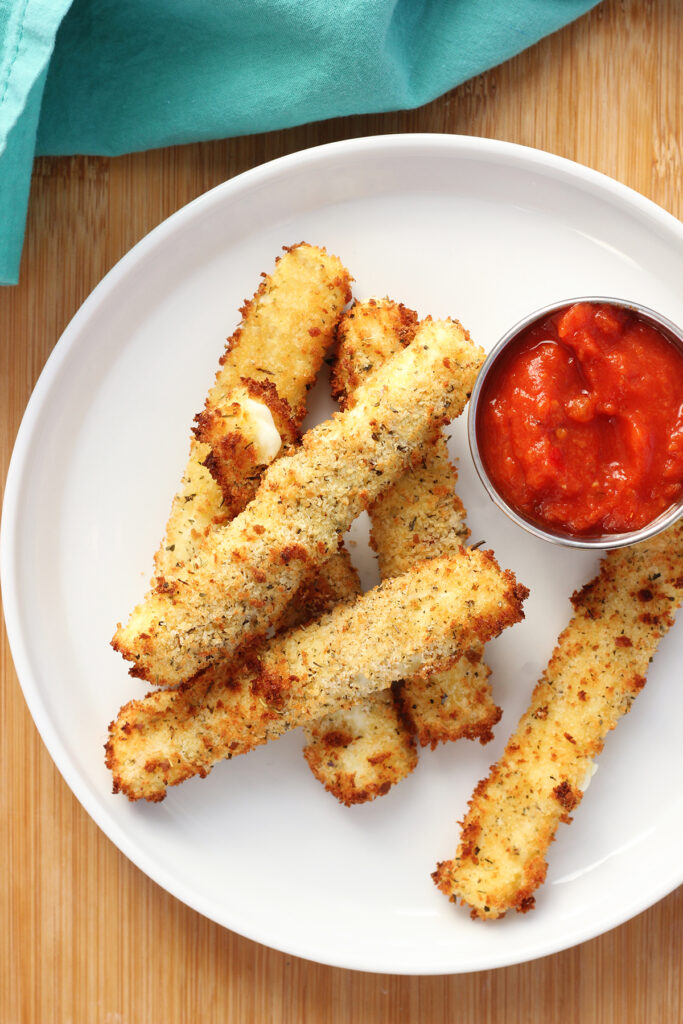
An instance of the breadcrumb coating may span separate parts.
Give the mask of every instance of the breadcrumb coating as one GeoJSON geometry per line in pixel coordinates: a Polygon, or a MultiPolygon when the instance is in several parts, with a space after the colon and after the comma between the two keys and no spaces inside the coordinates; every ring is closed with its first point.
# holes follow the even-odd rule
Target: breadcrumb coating
{"type": "Polygon", "coordinates": [[[352,278],[339,259],[322,248],[303,243],[286,248],[270,275],[263,274],[263,281],[254,296],[240,310],[242,321],[228,342],[214,385],[208,395],[206,407],[220,411],[242,378],[274,384],[280,398],[286,402],[298,426],[306,414],[306,394],[321,365],[326,351],[332,341],[336,325],[345,305],[351,298],[350,285],[352,278]]]}
{"type": "MultiPolygon", "coordinates": [[[[454,553],[469,537],[464,506],[456,493],[457,472],[449,459],[446,439],[441,433],[423,450],[421,462],[412,465],[402,477],[376,501],[370,512],[372,544],[377,553],[382,578],[402,572],[417,560],[454,553]]],[[[466,738],[486,743],[492,738],[492,729],[501,718],[501,711],[493,700],[489,680],[490,670],[483,660],[481,648],[476,646],[467,650],[458,663],[445,672],[406,680],[395,692],[399,714],[423,746],[436,747],[438,743],[466,738]]]]}
{"type": "Polygon", "coordinates": [[[284,631],[313,621],[332,609],[337,603],[355,598],[361,591],[360,579],[342,539],[340,537],[338,551],[309,577],[305,578],[292,601],[287,605],[275,625],[278,631],[284,631]]]}
{"type": "MultiPolygon", "coordinates": [[[[355,706],[352,713],[342,709],[307,727],[304,753],[315,775],[343,804],[361,803],[387,793],[390,787],[411,772],[418,762],[414,734],[423,746],[463,737],[488,741],[501,712],[492,700],[488,678],[490,671],[481,659],[481,649],[473,649],[450,670],[409,680],[395,688],[393,693],[374,698],[362,712],[355,706]]],[[[445,436],[438,434],[388,490],[378,497],[369,510],[373,545],[377,553],[382,580],[397,575],[423,559],[456,552],[469,536],[464,507],[454,491],[458,475],[449,460],[445,436]]],[[[354,304],[341,318],[337,331],[339,346],[332,379],[334,392],[344,409],[354,405],[354,389],[413,338],[418,327],[417,313],[387,298],[354,304]]]]}
{"type": "MultiPolygon", "coordinates": [[[[136,610],[137,629],[143,641],[153,626],[159,603],[155,595],[174,586],[183,573],[193,573],[201,560],[208,535],[234,518],[252,498],[265,465],[260,459],[251,421],[245,410],[245,400],[250,398],[266,404],[283,439],[282,453],[298,439],[298,424],[305,410],[306,393],[333,338],[336,321],[349,297],[350,276],[339,260],[320,248],[301,243],[285,250],[271,276],[265,275],[253,299],[244,303],[241,325],[228,341],[215,382],[200,416],[210,420],[215,412],[223,427],[207,433],[208,442],[192,436],[187,466],[172,504],[165,535],[155,555],[151,593],[136,610]]],[[[135,659],[135,652],[120,626],[111,644],[126,657],[135,659]]]]}
{"type": "MultiPolygon", "coordinates": [[[[300,433],[287,403],[280,398],[274,384],[244,379],[233,387],[220,408],[207,407],[195,417],[196,442],[205,452],[203,466],[219,486],[225,518],[228,522],[237,515],[254,496],[263,470],[273,459],[287,453],[300,439],[300,433]],[[274,456],[263,449],[259,429],[259,421],[253,417],[254,402],[267,407],[280,439],[279,447],[274,456]]],[[[281,343],[285,348],[288,340],[281,338],[281,343]]]]}
{"type": "Polygon", "coordinates": [[[408,728],[421,746],[435,748],[440,743],[466,739],[486,744],[493,738],[493,729],[502,717],[502,710],[494,703],[489,679],[492,671],[483,660],[481,647],[475,645],[466,651],[457,664],[443,672],[435,672],[429,676],[412,678],[397,688],[395,695],[396,705],[408,728]]]}
{"type": "MultiPolygon", "coordinates": [[[[278,366],[285,367],[289,341],[278,328],[262,343],[253,331],[232,338],[230,345],[231,362],[224,360],[220,378],[227,388],[229,368],[238,384],[232,389],[232,404],[229,409],[224,408],[224,422],[229,423],[228,444],[218,438],[216,449],[212,451],[207,444],[192,437],[190,457],[179,491],[174,499],[164,541],[155,556],[157,583],[173,580],[187,565],[191,568],[211,531],[235,517],[252,497],[264,467],[255,464],[253,454],[252,422],[243,413],[246,398],[262,398],[265,390],[268,405],[282,435],[289,429],[283,418],[287,416],[288,405],[280,418],[278,412],[279,398],[274,384],[239,377],[248,363],[245,347],[259,346],[268,353],[268,346],[277,345],[278,366]],[[223,495],[218,480],[228,484],[223,495]],[[240,453],[244,454],[243,464],[239,466],[240,453]],[[236,359],[239,344],[241,362],[236,359]],[[212,464],[213,476],[209,471],[208,464],[212,464]]],[[[338,551],[311,578],[304,581],[276,625],[280,628],[288,628],[317,618],[339,601],[348,599],[360,591],[360,581],[341,540],[338,551]]],[[[188,703],[199,704],[209,681],[207,676],[188,685],[185,696],[188,703]]],[[[283,272],[293,263],[295,251],[291,250],[279,261],[280,305],[286,299],[283,272]]],[[[311,374],[318,367],[321,336],[310,350],[314,357],[309,363],[311,374]]],[[[301,381],[306,384],[305,366],[302,355],[297,353],[301,381]]],[[[304,306],[300,281],[297,294],[291,298],[304,306]]],[[[260,294],[267,293],[268,278],[260,288],[260,294]]],[[[227,665],[216,669],[219,676],[225,675],[227,665]]],[[[319,286],[319,278],[313,274],[313,287],[319,286]]],[[[290,444],[298,435],[290,434],[286,439],[290,444]]],[[[320,254],[328,261],[324,251],[315,250],[320,254]]],[[[322,340],[328,345],[329,336],[322,340]]]]}
{"type": "Polygon", "coordinates": [[[306,742],[304,755],[314,775],[336,799],[346,806],[368,802],[389,792],[390,788],[411,773],[417,765],[418,757],[415,741],[410,731],[400,719],[394,702],[393,687],[373,694],[347,708],[340,707],[305,727],[306,742]]]}
{"type": "MultiPolygon", "coordinates": [[[[347,806],[365,802],[386,794],[391,787],[415,769],[418,759],[416,744],[396,705],[392,689],[371,695],[350,708],[341,707],[304,727],[306,741],[303,753],[314,775],[334,797],[347,806]]],[[[383,365],[389,357],[412,341],[418,324],[417,314],[403,305],[386,300],[370,300],[364,303],[355,303],[340,319],[337,330],[338,347],[331,380],[333,394],[343,409],[350,405],[349,396],[376,369],[383,365]]]]}
{"type": "Polygon", "coordinates": [[[388,688],[395,679],[450,662],[475,642],[483,642],[523,617],[522,604],[528,593],[509,571],[501,571],[491,553],[461,550],[455,557],[427,561],[352,601],[338,604],[318,621],[277,636],[231,662],[212,667],[203,677],[176,690],[157,691],[125,706],[111,725],[105,760],[114,775],[114,792],[122,791],[131,799],[162,800],[168,787],[195,775],[205,776],[216,761],[244,753],[295,726],[322,715],[341,702],[351,703],[370,693],[388,688]]]}
{"type": "Polygon", "coordinates": [[[463,410],[484,356],[457,322],[427,320],[420,326],[411,345],[393,357],[357,390],[354,407],[307,432],[300,448],[270,464],[251,503],[233,521],[210,532],[197,563],[171,583],[155,589],[132,614],[127,626],[118,628],[114,644],[126,658],[135,662],[130,672],[158,685],[175,685],[230,654],[251,637],[262,635],[279,615],[307,575],[336,551],[339,534],[399,475],[416,452],[445,420],[455,417],[463,410]]]}
{"type": "Polygon", "coordinates": [[[454,901],[468,905],[474,918],[500,918],[510,909],[525,913],[535,905],[534,892],[545,880],[547,851],[560,822],[570,823],[570,816],[581,800],[606,737],[628,710],[645,683],[647,670],[683,596],[683,520],[651,540],[607,553],[598,576],[571,597],[575,614],[561,635],[547,668],[534,691],[529,709],[522,717],[500,760],[476,787],[463,823],[460,841],[455,858],[440,863],[432,876],[438,887],[454,901]]]}
{"type": "Polygon", "coordinates": [[[413,341],[418,325],[417,312],[399,303],[386,298],[354,303],[339,320],[336,333],[338,345],[331,377],[332,394],[343,410],[353,404],[353,395],[357,388],[367,381],[370,374],[384,365],[389,358],[413,341]]]}
{"type": "MultiPolygon", "coordinates": [[[[258,656],[258,649],[254,648],[235,665],[235,659],[219,661],[174,691],[156,691],[123,707],[115,723],[110,724],[110,739],[106,746],[106,763],[114,773],[114,792],[140,793],[132,800],[146,795],[150,774],[175,757],[174,748],[169,742],[180,720],[185,733],[184,748],[197,749],[206,734],[206,720],[213,712],[213,705],[209,706],[224,687],[232,688],[232,678],[242,664],[251,665],[258,656]],[[134,749],[135,757],[123,768],[125,749],[134,749]],[[126,747],[132,724],[136,727],[132,748],[126,747]],[[168,700],[170,693],[183,694],[176,699],[168,700]]],[[[313,578],[305,580],[294,598],[285,609],[277,627],[282,631],[313,622],[342,602],[347,602],[361,592],[360,580],[341,539],[338,552],[321,567],[313,578]]],[[[152,788],[146,798],[154,802],[163,798],[164,794],[158,795],[157,780],[152,779],[152,788]]],[[[241,710],[245,716],[252,712],[245,701],[241,710]]],[[[235,703],[233,713],[238,714],[238,707],[235,703]]]]}
{"type": "Polygon", "coordinates": [[[235,429],[233,409],[236,389],[247,381],[253,396],[267,405],[286,446],[298,440],[298,429],[306,413],[306,395],[320,368],[325,353],[332,343],[337,322],[346,304],[351,298],[349,273],[336,256],[331,255],[321,248],[301,243],[286,249],[270,275],[265,275],[257,292],[240,310],[242,321],[228,342],[213,386],[209,392],[204,409],[196,418],[195,434],[198,441],[210,445],[207,467],[219,483],[226,503],[233,506],[231,518],[253,497],[264,462],[243,429],[235,429]]]}

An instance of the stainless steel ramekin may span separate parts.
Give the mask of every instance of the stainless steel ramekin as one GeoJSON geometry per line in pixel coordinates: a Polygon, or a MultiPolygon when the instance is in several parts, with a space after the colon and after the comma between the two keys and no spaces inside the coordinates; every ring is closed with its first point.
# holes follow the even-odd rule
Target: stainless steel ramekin
{"type": "Polygon", "coordinates": [[[683,330],[667,318],[648,307],[637,302],[605,296],[583,296],[553,303],[533,311],[513,326],[502,336],[489,353],[478,376],[470,398],[468,418],[468,433],[470,449],[478,475],[493,502],[516,524],[535,536],[549,542],[575,548],[592,549],[611,549],[637,543],[651,538],[678,520],[683,514],[683,497],[648,524],[637,530],[616,534],[603,534],[588,536],[576,536],[546,528],[522,516],[504,500],[488,476],[479,452],[476,428],[476,422],[479,400],[486,378],[505,349],[524,331],[535,323],[560,310],[580,302],[608,304],[636,313],[641,319],[655,327],[676,346],[683,356],[683,330]]]}

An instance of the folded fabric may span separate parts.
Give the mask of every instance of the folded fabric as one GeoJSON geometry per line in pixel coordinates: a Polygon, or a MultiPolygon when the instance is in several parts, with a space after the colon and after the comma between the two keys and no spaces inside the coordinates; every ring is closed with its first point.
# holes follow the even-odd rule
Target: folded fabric
{"type": "Polygon", "coordinates": [[[57,0],[0,0],[0,283],[16,282],[33,154],[87,154],[110,155],[173,144],[261,132],[336,116],[416,107],[519,52],[594,6],[597,0],[340,0],[127,0],[57,0]]]}

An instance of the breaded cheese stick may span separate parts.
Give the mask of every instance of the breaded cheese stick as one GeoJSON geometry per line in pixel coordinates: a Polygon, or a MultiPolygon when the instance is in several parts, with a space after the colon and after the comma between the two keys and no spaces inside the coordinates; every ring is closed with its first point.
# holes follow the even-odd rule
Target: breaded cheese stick
{"type": "Polygon", "coordinates": [[[220,409],[231,388],[243,378],[274,384],[280,398],[286,401],[296,422],[300,425],[306,413],[306,393],[319,369],[344,306],[351,299],[350,288],[351,276],[339,259],[322,248],[304,243],[284,248],[284,255],[277,259],[274,271],[269,275],[262,274],[263,281],[252,299],[241,308],[242,322],[228,342],[222,365],[207,401],[207,409],[220,409]]]}
{"type": "MultiPolygon", "coordinates": [[[[488,679],[489,671],[481,659],[481,648],[475,646],[454,667],[427,677],[421,676],[371,697],[349,709],[341,708],[306,727],[305,756],[314,774],[336,798],[346,805],[364,802],[383,794],[413,770],[418,760],[414,736],[424,745],[465,737],[487,741],[501,713],[492,700],[488,679]]],[[[454,491],[458,475],[449,460],[445,437],[441,434],[423,448],[421,455],[369,509],[373,540],[383,580],[404,571],[422,559],[456,552],[468,537],[464,507],[454,491]]],[[[332,380],[334,393],[344,408],[354,404],[354,390],[375,369],[412,340],[417,328],[417,313],[389,299],[375,299],[356,304],[344,314],[338,325],[338,353],[332,380]]]]}
{"type": "MultiPolygon", "coordinates": [[[[211,443],[192,437],[187,465],[179,489],[173,500],[164,538],[154,558],[155,576],[153,588],[162,589],[185,572],[194,570],[207,534],[232,519],[252,498],[265,465],[298,440],[298,426],[304,414],[306,393],[318,371],[325,351],[330,346],[338,317],[350,296],[350,276],[339,260],[320,248],[302,243],[287,249],[277,261],[272,275],[265,275],[254,297],[242,307],[242,322],[228,342],[204,409],[198,418],[213,428],[205,433],[211,443]]],[[[140,632],[145,633],[144,604],[139,608],[140,632]]]]}
{"type": "Polygon", "coordinates": [[[268,466],[254,499],[236,519],[212,532],[191,575],[149,595],[144,604],[133,611],[127,626],[118,628],[113,644],[133,665],[131,673],[159,685],[175,685],[234,652],[239,645],[264,632],[276,620],[306,575],[337,551],[338,536],[406,466],[414,452],[429,438],[443,421],[459,414],[467,401],[484,353],[472,344],[462,326],[452,321],[428,321],[423,322],[412,344],[393,357],[358,390],[354,407],[313,428],[304,438],[301,448],[268,466]]]}
{"type": "MultiPolygon", "coordinates": [[[[266,373],[262,363],[271,364],[270,380],[264,390],[273,418],[287,447],[299,438],[286,401],[280,400],[278,386],[295,405],[297,420],[304,415],[306,390],[332,337],[333,316],[337,316],[350,277],[336,258],[304,244],[291,248],[277,262],[274,275],[265,277],[254,299],[243,308],[243,325],[231,338],[203,415],[217,410],[216,396],[222,395],[221,416],[222,434],[215,449],[193,437],[188,463],[179,490],[174,499],[164,541],[155,555],[158,588],[193,568],[209,533],[238,514],[252,497],[265,466],[258,464],[258,436],[254,437],[254,401],[263,396],[263,382],[247,378],[245,373],[266,373]],[[285,306],[299,309],[297,316],[273,316],[285,306]],[[309,339],[298,337],[295,328],[306,329],[309,339]],[[289,362],[296,365],[295,381],[291,379],[289,362]],[[323,289],[325,306],[315,300],[323,289]],[[229,407],[224,399],[227,394],[233,397],[229,407]],[[218,480],[227,488],[224,495],[218,480]]],[[[288,628],[316,618],[338,601],[353,597],[360,589],[360,582],[343,544],[311,579],[305,579],[290,605],[284,609],[278,628],[288,628]]],[[[186,700],[199,702],[209,680],[202,678],[201,685],[189,684],[186,700]]]]}
{"type": "Polygon", "coordinates": [[[361,592],[361,585],[358,573],[351,561],[348,551],[340,537],[338,551],[309,577],[305,578],[292,601],[286,607],[276,623],[278,631],[286,631],[311,622],[332,609],[336,604],[353,599],[361,592]]]}
{"type": "Polygon", "coordinates": [[[415,739],[409,727],[402,719],[396,705],[392,688],[371,694],[350,706],[339,706],[320,718],[303,726],[306,739],[303,753],[314,775],[339,802],[347,806],[368,802],[389,792],[392,786],[408,776],[417,765],[418,757],[415,739]]]}
{"type": "MultiPolygon", "coordinates": [[[[446,437],[441,433],[423,451],[421,461],[412,465],[375,503],[370,511],[372,544],[377,552],[381,578],[403,572],[417,560],[454,553],[469,537],[464,506],[455,492],[457,473],[449,458],[446,437]]],[[[396,691],[395,696],[398,712],[422,746],[436,747],[438,743],[465,738],[486,743],[492,738],[492,729],[501,718],[501,711],[493,700],[489,680],[490,670],[483,660],[482,646],[474,645],[465,652],[459,662],[445,671],[406,680],[396,691]]]]}
{"type": "MultiPolygon", "coordinates": [[[[370,509],[371,542],[377,554],[381,579],[405,572],[412,565],[426,558],[455,553],[469,538],[465,509],[456,492],[457,472],[449,460],[446,437],[440,431],[388,490],[381,494],[370,509]]],[[[491,729],[500,719],[500,710],[493,701],[488,680],[491,671],[481,660],[482,650],[474,647],[461,661],[446,672],[407,681],[395,691],[400,713],[424,746],[465,737],[485,742],[492,737],[491,729]]],[[[355,389],[365,373],[386,361],[410,335],[407,321],[417,322],[416,314],[387,299],[356,305],[340,321],[338,332],[340,340],[332,386],[339,396],[346,395],[345,405],[353,404],[355,389]],[[400,323],[393,331],[386,328],[398,319],[400,323]]]]}
{"type": "MultiPolygon", "coordinates": [[[[239,714],[238,696],[233,681],[244,664],[246,673],[259,655],[257,648],[238,663],[225,659],[216,663],[174,691],[155,691],[141,700],[135,700],[122,709],[116,722],[110,724],[110,740],[106,746],[106,763],[114,773],[114,791],[123,790],[154,801],[162,799],[166,791],[158,789],[158,773],[164,774],[175,756],[172,748],[163,746],[179,725],[191,733],[190,748],[195,748],[200,735],[206,735],[206,722],[211,722],[222,693],[226,688],[231,691],[230,699],[234,714],[239,714]],[[136,760],[122,770],[131,728],[136,730],[134,745],[136,760]],[[192,719],[199,722],[197,736],[193,736],[192,719]],[[179,695],[172,700],[167,699],[172,693],[179,695]],[[125,778],[126,783],[119,785],[119,780],[125,778]]],[[[310,579],[306,579],[284,611],[278,623],[280,630],[291,630],[317,619],[340,603],[347,602],[360,593],[360,579],[341,540],[338,553],[328,560],[310,579]]],[[[244,728],[261,728],[258,721],[248,725],[246,716],[253,713],[253,705],[243,700],[244,728]]],[[[258,702],[259,721],[262,717],[263,705],[258,702]]],[[[194,774],[207,774],[200,767],[194,774]]]]}
{"type": "Polygon", "coordinates": [[[339,605],[316,622],[281,634],[226,666],[224,678],[219,682],[213,669],[198,703],[196,683],[171,691],[158,691],[125,706],[111,725],[105,760],[114,777],[114,788],[134,799],[162,800],[168,787],[194,775],[206,775],[216,761],[243,753],[324,712],[338,701],[351,702],[368,693],[388,688],[394,680],[449,661],[475,642],[482,642],[523,617],[522,603],[528,593],[509,571],[501,571],[490,552],[463,551],[451,558],[431,560],[353,600],[339,605]]]}
{"type": "Polygon", "coordinates": [[[332,342],[337,321],[350,297],[350,275],[339,259],[321,248],[302,243],[286,248],[270,275],[265,275],[257,292],[241,309],[242,321],[227,343],[221,365],[202,412],[196,417],[195,438],[210,449],[205,462],[221,488],[231,519],[254,497],[260,473],[284,444],[291,442],[306,413],[306,394],[320,368],[325,353],[332,342]],[[236,409],[236,395],[243,384],[249,388],[249,398],[236,409]]]}
{"type": "Polygon", "coordinates": [[[530,706],[488,777],[477,785],[464,820],[456,858],[439,863],[433,877],[438,887],[452,899],[472,907],[472,917],[499,918],[512,908],[523,913],[534,907],[534,892],[546,877],[546,853],[560,822],[571,822],[570,814],[581,801],[608,733],[628,711],[642,687],[658,642],[673,622],[673,615],[683,596],[683,520],[649,541],[610,552],[602,563],[599,575],[571,598],[576,613],[561,635],[547,668],[534,691],[530,706]]]}
{"type": "MultiPolygon", "coordinates": [[[[391,787],[414,770],[418,761],[415,739],[396,706],[392,688],[369,695],[348,708],[341,706],[304,727],[306,740],[303,753],[314,775],[345,806],[367,802],[387,793],[391,787]]],[[[343,408],[347,407],[349,395],[377,368],[413,339],[418,323],[417,314],[401,304],[386,300],[371,300],[355,304],[340,319],[337,330],[338,348],[331,382],[334,396],[343,408]]]]}
{"type": "Polygon", "coordinates": [[[155,578],[151,582],[155,589],[163,588],[186,572],[192,572],[209,533],[228,522],[247,504],[254,492],[265,465],[279,454],[289,449],[298,439],[298,432],[288,413],[278,411],[271,397],[271,407],[276,410],[273,416],[264,404],[252,399],[253,387],[250,381],[234,390],[231,414],[224,419],[233,445],[233,461],[225,448],[217,458],[209,445],[192,438],[188,460],[179,488],[173,499],[164,537],[154,557],[155,578]],[[263,433],[257,433],[261,418],[260,409],[271,415],[273,435],[280,439],[265,447],[263,433]],[[224,479],[230,478],[225,493],[209,467],[221,465],[225,459],[229,464],[224,479]]]}

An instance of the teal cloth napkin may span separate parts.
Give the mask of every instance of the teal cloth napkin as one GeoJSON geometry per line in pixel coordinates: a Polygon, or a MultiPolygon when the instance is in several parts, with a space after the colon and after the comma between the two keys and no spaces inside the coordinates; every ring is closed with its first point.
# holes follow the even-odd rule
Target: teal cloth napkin
{"type": "Polygon", "coordinates": [[[592,8],[597,0],[74,0],[0,0],[0,284],[17,282],[33,155],[82,153],[110,155],[173,144],[260,132],[337,116],[417,107],[515,54],[592,8]]]}

